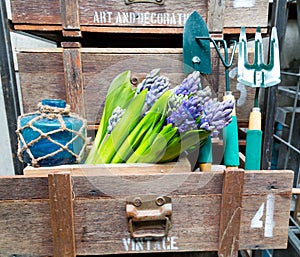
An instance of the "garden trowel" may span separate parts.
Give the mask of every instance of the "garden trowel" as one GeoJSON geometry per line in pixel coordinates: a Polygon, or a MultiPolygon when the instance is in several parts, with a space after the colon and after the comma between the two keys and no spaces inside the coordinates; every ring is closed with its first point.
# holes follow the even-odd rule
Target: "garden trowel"
{"type": "Polygon", "coordinates": [[[211,69],[211,65],[210,40],[198,40],[199,37],[208,38],[210,37],[208,29],[206,23],[197,11],[194,11],[189,17],[186,22],[184,27],[183,38],[183,65],[184,65],[183,69],[185,73],[191,73],[196,70],[204,74],[210,74],[212,70],[211,69]]]}
{"type": "MultiPolygon", "coordinates": [[[[227,99],[234,101],[234,97],[231,93],[229,83],[229,67],[231,67],[236,46],[236,41],[233,41],[234,45],[232,50],[232,54],[229,61],[227,43],[224,39],[219,40],[215,40],[211,38],[206,24],[200,15],[195,10],[190,16],[185,24],[183,36],[183,51],[184,73],[190,73],[196,70],[203,74],[210,74],[212,71],[210,42],[214,45],[215,49],[225,68],[226,86],[226,90],[224,100],[227,99]],[[222,55],[220,49],[220,45],[222,45],[224,49],[224,53],[225,59],[222,55]]],[[[235,167],[239,166],[238,131],[237,121],[235,111],[233,111],[233,118],[231,123],[223,130],[224,140],[224,163],[226,166],[235,167]]],[[[206,165],[212,161],[211,146],[211,140],[208,140],[205,147],[200,148],[198,161],[200,165],[200,170],[202,169],[201,166],[204,166],[203,171],[209,170],[210,165],[206,165]]]]}

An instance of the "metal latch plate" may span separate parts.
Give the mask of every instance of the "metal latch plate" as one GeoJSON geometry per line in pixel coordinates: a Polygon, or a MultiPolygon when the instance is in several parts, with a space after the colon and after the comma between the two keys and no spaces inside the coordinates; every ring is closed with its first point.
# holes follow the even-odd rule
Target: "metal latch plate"
{"type": "Polygon", "coordinates": [[[126,213],[128,221],[128,229],[132,238],[143,238],[148,237],[152,238],[159,237],[163,237],[167,236],[171,225],[172,207],[171,198],[166,196],[140,196],[127,199],[126,204],[126,213]]]}

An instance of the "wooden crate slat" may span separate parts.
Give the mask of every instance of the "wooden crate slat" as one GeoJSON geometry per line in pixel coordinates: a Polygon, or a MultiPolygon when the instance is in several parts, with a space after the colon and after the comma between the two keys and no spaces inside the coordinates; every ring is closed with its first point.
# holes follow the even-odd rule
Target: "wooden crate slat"
{"type": "MultiPolygon", "coordinates": [[[[272,231],[273,235],[272,237],[265,237],[265,230],[271,229],[271,225],[266,228],[266,206],[268,199],[269,194],[265,194],[258,198],[257,196],[249,196],[243,199],[242,205],[243,207],[241,221],[240,242],[240,246],[243,246],[244,249],[265,249],[267,242],[273,245],[272,249],[286,249],[287,245],[289,220],[290,212],[291,200],[290,202],[291,197],[288,195],[275,194],[275,209],[273,219],[273,224],[274,226],[272,231]],[[262,214],[262,218],[259,214],[255,219],[253,214],[261,213],[259,210],[261,210],[263,215],[262,214]],[[255,223],[253,225],[251,229],[251,224],[252,220],[255,223]],[[279,240],[279,238],[284,238],[287,240],[279,240]],[[245,205],[248,208],[244,208],[245,205]],[[261,223],[256,221],[262,221],[261,223]],[[251,241],[248,239],[251,238],[251,241]],[[262,208],[262,204],[264,207],[262,208]]],[[[272,216],[269,217],[271,220],[272,216]]]]}
{"type": "Polygon", "coordinates": [[[15,176],[11,177],[1,177],[0,182],[0,201],[11,200],[18,200],[39,199],[49,199],[48,185],[48,181],[46,177],[41,177],[29,178],[22,176],[15,176]]]}
{"type": "Polygon", "coordinates": [[[0,244],[0,256],[22,255],[52,256],[53,252],[53,247],[51,227],[49,200],[32,200],[28,199],[18,201],[14,200],[4,201],[0,200],[0,233],[1,237],[0,244]]]}
{"type": "Polygon", "coordinates": [[[242,203],[242,197],[244,182],[244,176],[245,172],[243,170],[233,169],[228,169],[224,171],[224,174],[222,192],[222,199],[221,210],[220,225],[219,238],[218,255],[226,257],[238,257],[239,244],[240,228],[241,219],[242,203]]]}
{"type": "Polygon", "coordinates": [[[55,174],[48,174],[49,188],[49,197],[50,207],[51,221],[53,244],[53,250],[54,248],[53,256],[56,257],[64,256],[67,257],[76,257],[75,242],[74,227],[73,204],[73,195],[71,178],[70,173],[59,173],[55,174]]]}
{"type": "Polygon", "coordinates": [[[79,15],[80,17],[78,0],[60,0],[61,13],[62,19],[62,31],[64,36],[68,36],[73,37],[75,36],[80,37],[82,36],[80,29],[80,26],[79,15]]]}
{"type": "Polygon", "coordinates": [[[70,103],[71,110],[85,119],[86,114],[85,109],[83,86],[82,67],[80,49],[81,45],[77,42],[62,42],[63,50],[64,75],[65,78],[66,100],[69,105],[70,103]]]}
{"type": "Polygon", "coordinates": [[[246,27],[256,27],[258,26],[265,27],[268,22],[268,17],[269,1],[255,1],[255,5],[252,1],[226,1],[226,6],[224,12],[224,26],[232,28],[237,27],[245,26],[246,27]],[[256,15],[259,13],[263,14],[265,15],[256,15]],[[239,6],[235,6],[237,2],[239,6]],[[244,22],[245,25],[240,24],[244,22]]]}
{"type": "MultiPolygon", "coordinates": [[[[219,239],[219,231],[222,196],[223,172],[206,173],[186,172],[187,173],[165,174],[165,178],[159,174],[147,175],[120,175],[121,184],[114,175],[80,176],[71,176],[72,191],[74,195],[73,208],[75,231],[76,253],[80,255],[116,253],[156,252],[172,251],[176,252],[193,251],[210,251],[218,249],[219,239]],[[125,212],[126,197],[140,193],[165,194],[171,197],[173,206],[172,227],[167,238],[158,242],[136,241],[130,239],[125,212]],[[150,189],[149,185],[158,185],[150,189]],[[143,187],[149,189],[141,191],[143,187]],[[164,180],[169,181],[167,186],[164,180]],[[131,188],[134,184],[137,188],[131,188]]],[[[287,244],[287,236],[293,176],[293,171],[245,171],[245,181],[242,199],[241,223],[239,249],[260,248],[285,248],[287,244]],[[275,180],[281,182],[275,187],[270,185],[270,181],[274,184],[275,180]],[[253,192],[249,191],[253,187],[253,192]]],[[[24,254],[28,253],[42,256],[53,255],[52,240],[50,203],[43,191],[36,191],[44,195],[34,200],[27,191],[32,191],[37,181],[45,187],[48,177],[36,177],[18,176],[1,178],[0,183],[7,184],[6,190],[13,190],[18,179],[19,188],[23,184],[22,180],[31,186],[23,187],[23,193],[27,198],[15,194],[16,199],[7,199],[7,193],[0,190],[0,235],[2,239],[0,243],[0,254],[24,254]]]]}
{"type": "MultiPolygon", "coordinates": [[[[132,76],[137,77],[141,81],[149,71],[154,68],[161,68],[161,73],[169,77],[173,86],[179,84],[186,76],[182,71],[182,49],[176,49],[89,49],[81,48],[81,58],[84,99],[78,102],[85,102],[86,117],[89,124],[95,124],[99,123],[107,91],[111,82],[116,75],[128,69],[132,71],[132,76]]],[[[44,98],[57,98],[66,99],[66,83],[72,85],[80,82],[80,79],[73,81],[70,76],[70,81],[65,81],[62,49],[55,50],[41,50],[37,51],[23,50],[18,53],[18,57],[20,80],[24,108],[24,112],[30,112],[35,111],[38,103],[44,98]]],[[[248,87],[243,87],[237,88],[237,82],[236,77],[230,79],[231,89],[237,100],[241,97],[238,103],[237,110],[237,114],[239,121],[247,121],[250,112],[253,106],[253,101],[255,93],[255,89],[248,87]]],[[[225,90],[225,83],[224,68],[220,62],[216,52],[212,48],[212,65],[213,73],[202,78],[203,87],[210,85],[217,96],[221,100],[225,90]]],[[[232,69],[236,67],[237,58],[236,56],[232,69]]],[[[249,55],[250,62],[253,55],[249,55]]]]}
{"type": "Polygon", "coordinates": [[[222,33],[223,31],[224,23],[224,19],[225,1],[209,0],[209,6],[207,22],[207,27],[209,31],[217,32],[222,33]]]}
{"type": "MultiPolygon", "coordinates": [[[[81,33],[77,33],[79,27],[90,32],[108,32],[120,31],[130,33],[149,33],[150,30],[153,33],[182,33],[182,29],[186,20],[191,12],[197,10],[203,18],[208,24],[211,32],[226,32],[226,29],[235,29],[234,33],[239,33],[240,26],[255,27],[259,26],[263,28],[268,26],[268,15],[269,1],[265,0],[257,0],[252,2],[246,1],[227,1],[226,3],[222,1],[217,2],[213,0],[192,0],[180,2],[174,0],[166,1],[165,4],[160,6],[152,3],[142,3],[126,5],[123,1],[107,1],[101,0],[97,1],[89,0],[74,1],[64,0],[51,0],[51,4],[45,0],[40,0],[38,6],[35,0],[28,0],[25,5],[22,0],[15,0],[11,2],[12,16],[12,20],[15,25],[15,29],[32,30],[63,30],[63,33],[67,32],[66,36],[81,36],[81,33]]],[[[233,31],[227,30],[229,33],[233,31]]]]}

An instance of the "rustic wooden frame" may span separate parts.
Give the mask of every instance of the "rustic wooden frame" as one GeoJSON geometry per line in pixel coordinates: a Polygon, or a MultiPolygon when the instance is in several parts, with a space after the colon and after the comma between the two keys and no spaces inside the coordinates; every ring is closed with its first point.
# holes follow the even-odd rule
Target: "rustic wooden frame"
{"type": "Polygon", "coordinates": [[[51,173],[45,172],[39,175],[31,175],[7,177],[0,178],[0,232],[2,240],[0,242],[0,254],[30,254],[42,256],[73,256],[78,255],[147,252],[219,251],[219,256],[233,257],[237,255],[237,249],[271,249],[286,248],[288,235],[289,214],[291,201],[293,175],[293,171],[245,171],[241,170],[231,171],[202,173],[198,172],[185,172],[167,173],[164,178],[162,172],[139,175],[137,171],[118,176],[109,172],[109,168],[85,167],[80,168],[89,175],[73,175],[69,172],[62,172],[61,167],[53,167],[51,173]],[[172,227],[170,231],[170,239],[163,244],[169,244],[169,248],[163,249],[160,243],[160,249],[142,250],[136,241],[135,246],[128,236],[126,223],[125,207],[126,197],[129,193],[123,183],[120,187],[116,178],[121,178],[124,183],[130,179],[137,184],[137,191],[141,194],[156,194],[161,191],[169,192],[173,204],[172,227]],[[255,214],[260,214],[261,206],[265,206],[265,211],[273,210],[271,229],[273,234],[266,237],[265,219],[270,219],[270,212],[257,217],[256,222],[250,227],[249,223],[255,214]],[[139,187],[138,183],[158,179],[154,181],[152,188],[139,187]],[[114,196],[110,196],[109,192],[114,192],[114,196]],[[123,244],[127,243],[127,250],[123,244]],[[93,170],[97,175],[92,175],[93,170]],[[109,189],[104,186],[109,184],[109,189]],[[165,180],[170,181],[166,185],[165,180]],[[265,201],[270,198],[271,202],[265,201]]]}
{"type": "Polygon", "coordinates": [[[109,23],[102,22],[98,23],[93,20],[93,12],[137,12],[146,13],[150,12],[155,14],[160,13],[174,14],[183,13],[186,15],[196,9],[207,23],[210,31],[213,34],[219,33],[228,34],[239,34],[241,25],[248,28],[247,33],[255,33],[255,27],[260,26],[262,29],[262,33],[266,33],[268,25],[268,0],[261,0],[257,1],[251,6],[234,6],[233,1],[199,0],[190,0],[178,4],[167,0],[165,4],[160,6],[155,4],[141,3],[127,5],[122,1],[98,1],[58,0],[54,0],[50,6],[46,0],[39,0],[39,7],[34,0],[27,0],[26,5],[20,0],[16,0],[11,2],[12,16],[12,21],[16,30],[47,31],[54,31],[58,32],[62,31],[63,36],[72,37],[82,37],[82,32],[119,33],[143,33],[166,34],[182,34],[183,30],[184,22],[180,20],[171,24],[142,24],[118,23],[116,17],[110,19],[115,20],[109,23]],[[254,22],[252,17],[256,17],[254,22]]]}
{"type": "MultiPolygon", "coordinates": [[[[31,112],[36,111],[37,105],[43,98],[58,98],[66,100],[71,107],[71,111],[81,115],[87,119],[89,125],[93,125],[98,123],[100,119],[106,95],[109,85],[115,76],[126,70],[131,70],[133,79],[140,82],[151,69],[156,68],[161,68],[161,74],[169,77],[173,86],[179,84],[186,76],[182,70],[182,49],[174,48],[145,48],[141,49],[135,48],[95,48],[89,49],[81,47],[78,42],[62,42],[62,47],[53,49],[19,49],[17,53],[18,65],[24,112],[31,112]]],[[[225,90],[225,83],[224,68],[215,50],[211,49],[212,61],[212,74],[204,75],[202,81],[203,87],[209,85],[221,101],[225,90]]],[[[241,95],[246,100],[242,106],[237,106],[237,114],[239,121],[248,123],[249,114],[252,109],[255,92],[255,88],[244,87],[244,92],[240,91],[236,88],[237,78],[230,78],[231,89],[237,101],[241,95]]],[[[232,68],[237,67],[237,55],[236,53],[232,68]]],[[[249,51],[249,61],[251,61],[253,56],[253,52],[249,51]]]]}

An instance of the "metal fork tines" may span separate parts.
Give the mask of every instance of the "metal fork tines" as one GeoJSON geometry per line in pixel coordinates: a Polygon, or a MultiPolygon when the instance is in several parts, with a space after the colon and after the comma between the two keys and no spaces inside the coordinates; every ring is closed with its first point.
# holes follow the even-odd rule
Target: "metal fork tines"
{"type": "Polygon", "coordinates": [[[238,81],[241,83],[251,87],[268,87],[276,85],[280,83],[280,68],[279,49],[277,33],[276,27],[273,27],[272,29],[270,41],[269,56],[269,63],[265,64],[263,60],[264,53],[263,52],[263,46],[261,33],[259,26],[256,30],[254,45],[254,59],[253,64],[250,64],[248,60],[247,40],[246,36],[245,27],[242,27],[241,30],[239,40],[238,70],[238,81]]]}

